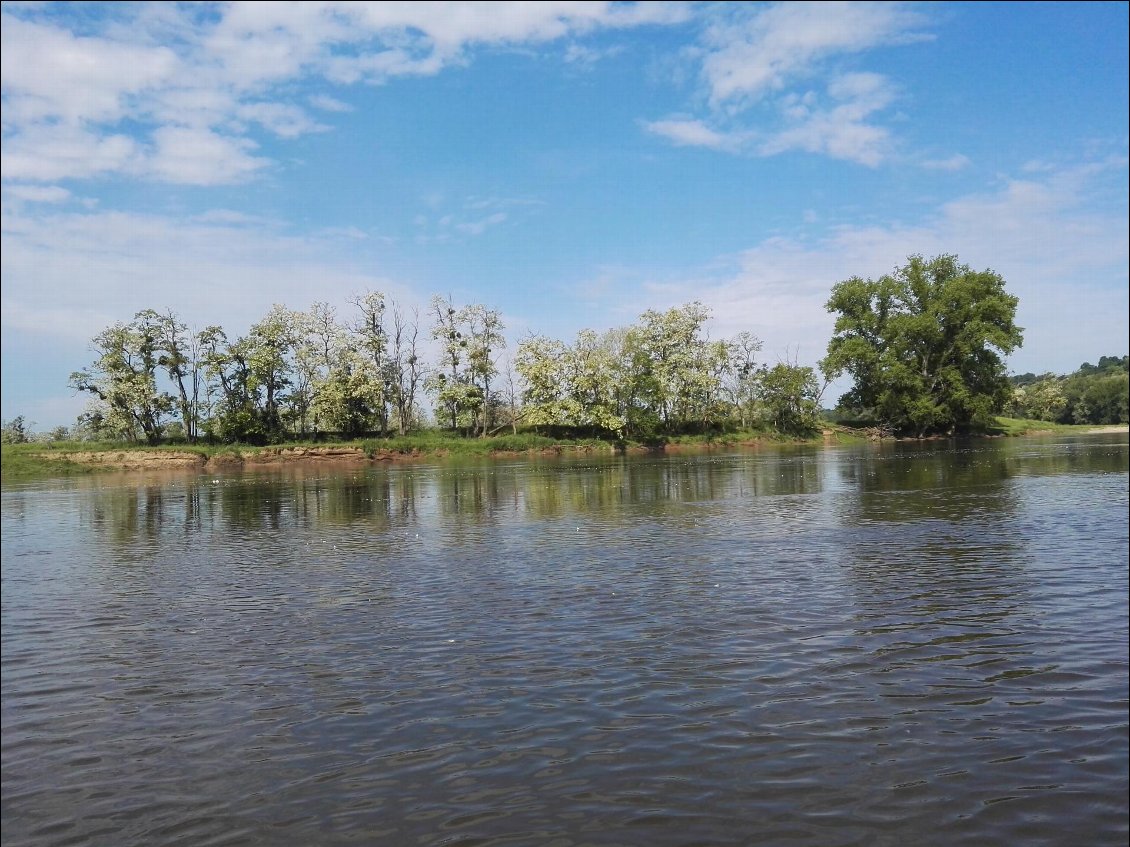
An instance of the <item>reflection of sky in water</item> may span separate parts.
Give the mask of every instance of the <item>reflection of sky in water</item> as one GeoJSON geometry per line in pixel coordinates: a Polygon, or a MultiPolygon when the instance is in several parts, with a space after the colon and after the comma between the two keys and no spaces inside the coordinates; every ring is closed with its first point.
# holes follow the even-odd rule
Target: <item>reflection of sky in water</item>
{"type": "Polygon", "coordinates": [[[225,476],[105,476],[3,490],[3,585],[6,825],[10,785],[20,779],[19,814],[54,814],[77,832],[129,797],[141,816],[208,839],[210,822],[304,840],[297,821],[334,819],[345,805],[357,811],[358,830],[327,830],[327,844],[378,831],[395,842],[436,843],[436,820],[447,821],[442,837],[538,839],[537,832],[580,841],[599,830],[636,843],[638,821],[659,813],[667,823],[644,839],[741,843],[775,831],[779,843],[1030,843],[1033,815],[1043,815],[1040,833],[1067,843],[1079,832],[1125,835],[1127,446],[1123,438],[986,440],[970,446],[887,444],[686,455],[409,465],[337,472],[299,467],[225,476]],[[174,797],[207,797],[207,810],[162,805],[138,785],[165,785],[174,797]],[[172,772],[161,750],[178,754],[172,772]]]}

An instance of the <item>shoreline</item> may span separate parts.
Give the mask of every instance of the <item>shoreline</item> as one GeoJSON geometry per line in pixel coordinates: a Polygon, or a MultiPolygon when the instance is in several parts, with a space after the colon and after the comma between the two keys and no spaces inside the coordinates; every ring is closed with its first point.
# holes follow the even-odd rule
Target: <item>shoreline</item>
{"type": "MultiPolygon", "coordinates": [[[[784,439],[771,437],[750,437],[711,442],[675,442],[651,445],[583,442],[568,442],[540,444],[523,449],[503,444],[495,448],[488,443],[460,442],[395,449],[369,445],[285,445],[258,447],[251,446],[219,448],[125,446],[96,449],[45,448],[21,444],[19,467],[5,467],[5,478],[135,471],[236,472],[286,466],[327,466],[363,468],[387,464],[404,464],[460,458],[479,459],[532,459],[574,455],[646,455],[650,453],[706,452],[719,449],[754,449],[770,445],[835,443],[835,435],[829,431],[808,439],[784,439]]],[[[9,446],[5,445],[5,465],[11,455],[9,446]]]]}
{"type": "MultiPolygon", "coordinates": [[[[456,456],[490,459],[510,459],[592,454],[696,453],[722,449],[752,449],[788,445],[822,445],[907,439],[876,438],[865,431],[855,431],[837,427],[806,438],[781,439],[770,436],[751,436],[730,440],[695,442],[667,442],[653,445],[637,444],[556,443],[523,449],[492,448],[484,443],[481,449],[465,453],[440,446],[397,450],[371,446],[345,445],[288,445],[221,449],[216,452],[192,448],[128,446],[105,449],[28,449],[24,454],[45,472],[162,471],[173,470],[212,472],[251,470],[290,465],[369,467],[387,463],[407,463],[446,459],[456,456]]],[[[1077,428],[1075,434],[1108,434],[1130,432],[1130,424],[1077,428]]],[[[1038,436],[1061,434],[1063,429],[1030,430],[1021,434],[1038,436]]],[[[1000,435],[985,434],[992,439],[1000,435]]]]}
{"type": "Polygon", "coordinates": [[[826,439],[783,441],[766,439],[697,444],[668,444],[652,447],[637,445],[600,447],[586,444],[562,444],[525,450],[500,449],[461,455],[445,449],[400,451],[383,449],[370,453],[360,447],[297,447],[291,446],[246,448],[247,452],[225,452],[209,455],[191,450],[136,448],[81,451],[42,451],[30,454],[43,463],[77,466],[92,471],[170,470],[209,471],[233,471],[295,465],[328,465],[366,467],[384,464],[421,462],[462,456],[484,459],[510,459],[592,454],[616,454],[645,455],[651,453],[699,452],[722,448],[755,448],[766,445],[820,443],[826,439]]]}

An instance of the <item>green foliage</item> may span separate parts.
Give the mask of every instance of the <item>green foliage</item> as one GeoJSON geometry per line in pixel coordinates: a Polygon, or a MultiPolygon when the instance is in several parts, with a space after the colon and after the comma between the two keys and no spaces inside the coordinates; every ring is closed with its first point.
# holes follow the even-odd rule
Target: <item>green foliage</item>
{"type": "Polygon", "coordinates": [[[23,415],[16,417],[9,421],[2,424],[2,428],[0,428],[0,441],[4,444],[20,444],[30,442],[30,428],[23,415]]]}
{"type": "Polygon", "coordinates": [[[641,316],[639,325],[634,330],[634,339],[639,353],[647,364],[641,375],[641,396],[658,416],[665,430],[670,431],[690,421],[708,422],[718,415],[713,405],[721,384],[721,375],[728,363],[729,351],[725,345],[712,344],[704,337],[703,328],[710,312],[700,303],[694,302],[659,313],[650,309],[641,316]]]}
{"type": "Polygon", "coordinates": [[[821,428],[820,405],[821,389],[813,369],[780,363],[771,368],[764,368],[759,371],[756,394],[762,416],[777,430],[783,433],[798,435],[808,435],[821,428]]]}
{"type": "Polygon", "coordinates": [[[1104,375],[1130,372],[1130,356],[1124,355],[1120,357],[1112,356],[1101,356],[1096,366],[1086,362],[1079,367],[1077,374],[1082,376],[1093,375],[1104,375]]]}
{"type": "MultiPolygon", "coordinates": [[[[523,424],[535,426],[598,432],[618,438],[647,438],[694,429],[708,429],[720,425],[730,414],[731,406],[726,400],[726,380],[731,371],[734,345],[707,340],[703,328],[709,315],[703,304],[695,302],[661,312],[647,310],[636,325],[599,334],[585,329],[571,346],[542,336],[533,336],[520,344],[514,365],[525,381],[523,424]]],[[[748,336],[750,353],[761,345],[748,336]]]]}
{"type": "Polygon", "coordinates": [[[876,280],[853,277],[834,286],[827,310],[839,314],[822,368],[828,380],[848,372],[855,385],[841,400],[841,406],[872,411],[877,420],[897,431],[911,434],[946,433],[987,427],[1012,396],[1002,358],[1022,343],[1022,331],[1013,323],[1018,299],[1006,293],[1004,279],[990,270],[975,272],[949,254],[928,260],[911,255],[906,266],[876,280]]]}
{"type": "Polygon", "coordinates": [[[756,363],[756,354],[761,350],[762,342],[746,330],[736,336],[729,346],[729,362],[726,371],[726,388],[730,403],[737,415],[740,428],[750,427],[757,417],[758,392],[759,388],[758,380],[759,370],[756,363]]]}
{"type": "Polygon", "coordinates": [[[1046,421],[1056,421],[1067,411],[1068,404],[1061,381],[1053,375],[1047,374],[1042,377],[1014,388],[1008,409],[1015,417],[1046,421]]]}
{"type": "Polygon", "coordinates": [[[1102,357],[1098,366],[1092,366],[1085,362],[1076,373],[1065,378],[1062,383],[1062,390],[1066,400],[1067,411],[1057,419],[1068,423],[1064,418],[1069,416],[1072,423],[1107,424],[1125,423],[1130,421],[1130,375],[1127,370],[1128,360],[1125,356],[1120,358],[1102,357]]]}
{"type": "Polygon", "coordinates": [[[1014,387],[1009,408],[1012,413],[1019,416],[1064,424],[1089,424],[1096,425],[1126,423],[1130,420],[1130,357],[1102,356],[1097,366],[1085,363],[1074,373],[1066,376],[1025,374],[1011,378],[1014,387]]]}
{"type": "MultiPolygon", "coordinates": [[[[430,368],[416,353],[417,322],[376,291],[350,300],[356,310],[350,320],[339,320],[332,306],[318,302],[302,313],[277,304],[242,337],[231,340],[218,325],[191,336],[174,314],[144,310],[129,324],[110,327],[95,340],[100,356],[91,368],[73,374],[72,385],[97,397],[73,431],[89,439],[195,442],[198,431],[208,443],[267,445],[308,438],[386,436],[395,430],[402,438],[379,449],[429,450],[432,436],[418,432],[426,414],[415,401],[419,385],[431,393],[437,422],[451,433],[485,438],[508,426],[518,439],[520,426],[558,437],[592,436],[653,444],[682,435],[714,436],[762,427],[804,436],[820,426],[817,377],[810,367],[758,365],[761,342],[746,331],[731,341],[712,341],[705,332],[709,313],[701,303],[644,312],[635,324],[601,333],[585,330],[570,344],[535,335],[525,341],[502,372],[495,357],[506,345],[499,313],[480,304],[458,307],[448,298],[433,298],[430,309],[439,356],[430,368]]],[[[824,367],[849,369],[858,377],[853,399],[915,431],[955,427],[989,418],[997,403],[999,360],[976,343],[1003,350],[1020,336],[1009,322],[1016,301],[1001,292],[999,276],[972,273],[945,256],[927,263],[913,256],[910,266],[876,283],[853,280],[838,285],[832,296],[844,313],[824,367]]],[[[1073,401],[1077,415],[1110,404],[1106,395],[1094,391],[1073,401]]]]}
{"type": "Polygon", "coordinates": [[[174,410],[175,397],[157,387],[157,372],[164,355],[161,326],[157,313],[147,310],[138,313],[130,324],[118,323],[108,328],[92,340],[97,356],[90,368],[72,373],[69,381],[74,390],[87,392],[95,396],[99,402],[92,414],[97,415],[99,429],[130,440],[144,439],[150,445],[159,443],[161,436],[161,418],[174,410]]]}
{"type": "Polygon", "coordinates": [[[463,430],[475,435],[485,435],[493,425],[493,412],[500,406],[500,400],[491,388],[498,372],[493,355],[506,345],[500,313],[478,303],[457,309],[451,301],[437,296],[430,301],[433,323],[431,334],[442,349],[440,367],[431,373],[424,382],[425,387],[434,397],[443,421],[454,431],[463,430]]]}

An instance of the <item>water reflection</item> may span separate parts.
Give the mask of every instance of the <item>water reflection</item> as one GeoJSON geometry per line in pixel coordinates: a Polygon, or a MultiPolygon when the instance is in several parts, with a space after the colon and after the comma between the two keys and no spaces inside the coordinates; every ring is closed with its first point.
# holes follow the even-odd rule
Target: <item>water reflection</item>
{"type": "Polygon", "coordinates": [[[3,491],[4,844],[83,843],[404,843],[891,844],[1070,843],[1084,830],[1092,843],[1125,841],[1127,460],[1125,441],[1059,439],[635,457],[397,466],[339,472],[297,468],[218,476],[112,477],[3,491]]]}
{"type": "MultiPolygon", "coordinates": [[[[942,524],[961,525],[983,560],[1024,563],[1018,547],[1028,526],[1016,527],[1016,515],[1026,495],[1026,480],[1077,474],[1125,473],[1128,455],[1124,444],[1106,443],[1094,450],[1069,439],[1036,444],[1013,439],[978,444],[872,445],[834,451],[805,447],[769,453],[650,457],[593,457],[570,461],[471,463],[436,466],[381,467],[335,474],[295,467],[248,475],[103,478],[70,485],[89,537],[119,550],[124,559],[134,560],[173,537],[217,536],[228,533],[289,533],[364,526],[368,534],[433,532],[435,523],[475,534],[526,521],[570,522],[576,525],[632,520],[667,521],[685,528],[706,527],[752,544],[802,531],[819,536],[851,527],[843,543],[828,542],[837,556],[858,571],[895,571],[918,555],[928,562],[950,550],[953,567],[962,570],[961,546],[946,538],[942,524]],[[908,524],[907,538],[881,534],[880,526],[908,524]],[[721,508],[694,509],[694,505],[726,504],[721,508]]],[[[9,490],[4,504],[9,520],[17,520],[27,507],[19,490],[9,490]]]]}

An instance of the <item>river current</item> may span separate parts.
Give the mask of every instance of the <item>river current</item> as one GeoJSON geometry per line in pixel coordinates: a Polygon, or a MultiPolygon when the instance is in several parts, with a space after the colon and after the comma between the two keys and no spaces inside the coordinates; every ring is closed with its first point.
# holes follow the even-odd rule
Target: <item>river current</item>
{"type": "Polygon", "coordinates": [[[1125,845],[1128,837],[1128,444],[1120,434],[625,457],[612,456],[197,475],[109,474],[2,488],[2,810],[3,845],[537,845],[1125,845]]]}

